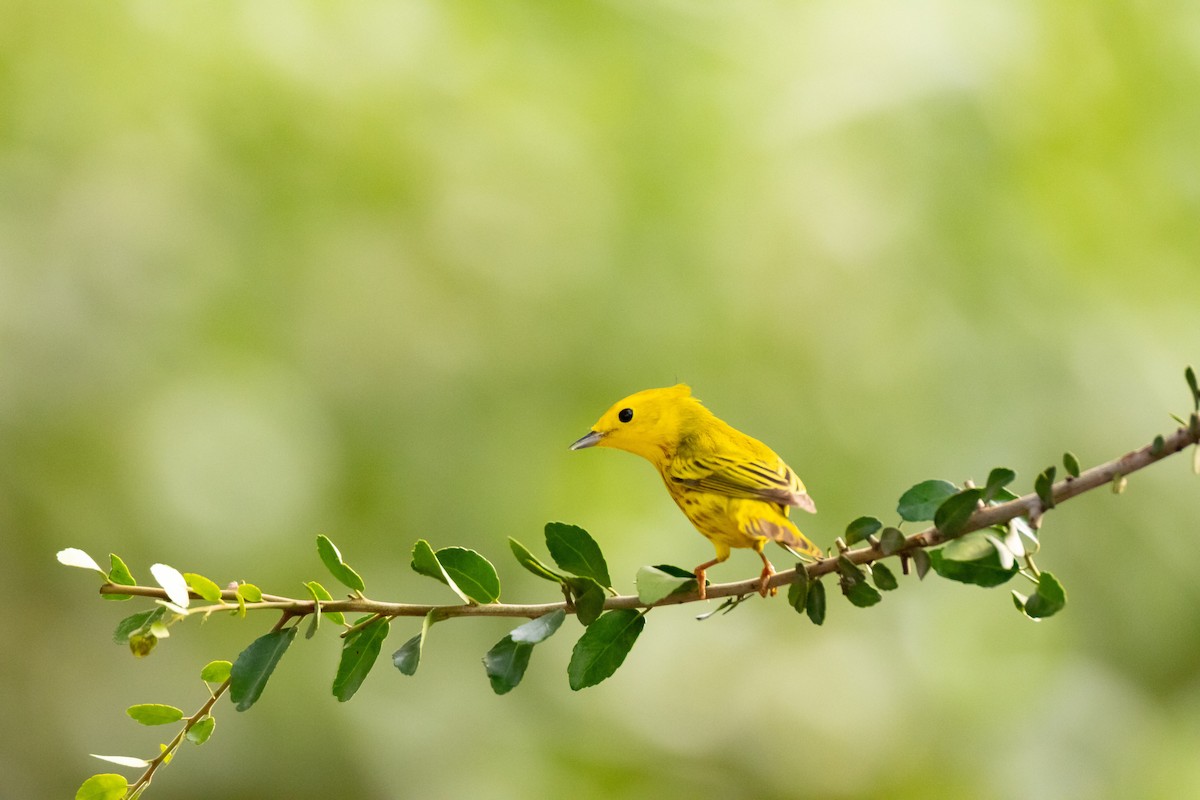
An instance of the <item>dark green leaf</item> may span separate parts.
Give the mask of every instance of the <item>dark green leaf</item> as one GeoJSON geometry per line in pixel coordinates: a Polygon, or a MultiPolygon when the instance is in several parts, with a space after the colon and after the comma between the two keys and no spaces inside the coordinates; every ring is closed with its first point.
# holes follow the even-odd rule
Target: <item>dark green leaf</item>
{"type": "Polygon", "coordinates": [[[1056,467],[1050,466],[1046,470],[1039,474],[1035,481],[1035,490],[1042,503],[1043,509],[1048,510],[1054,508],[1053,487],[1054,478],[1056,474],[1056,467]]]}
{"type": "Polygon", "coordinates": [[[295,626],[266,633],[254,641],[238,656],[231,669],[230,696],[238,711],[244,711],[251,707],[259,698],[269,678],[298,632],[295,626]]]}
{"type": "Polygon", "coordinates": [[[592,578],[571,576],[566,579],[566,585],[570,588],[578,620],[585,626],[591,625],[602,613],[606,598],[603,588],[592,578]]]}
{"type": "Polygon", "coordinates": [[[591,578],[604,588],[610,587],[612,583],[605,560],[598,544],[585,530],[577,526],[556,522],[550,522],[545,525],[545,538],[548,549],[553,559],[560,568],[576,575],[591,578]]]}
{"type": "Polygon", "coordinates": [[[816,625],[822,625],[824,621],[826,613],[826,594],[824,585],[819,579],[810,583],[809,589],[806,601],[806,612],[811,621],[816,625]]]}
{"type": "Polygon", "coordinates": [[[534,645],[543,641],[557,630],[565,618],[565,611],[559,610],[533,620],[515,629],[498,642],[484,657],[483,662],[493,690],[497,694],[504,694],[516,687],[522,679],[528,665],[534,645]]]}
{"type": "Polygon", "coordinates": [[[843,576],[840,582],[843,593],[852,604],[858,607],[869,607],[881,601],[882,597],[880,593],[866,581],[850,581],[843,576]]]}
{"type": "Polygon", "coordinates": [[[1013,470],[1001,467],[997,467],[990,471],[985,487],[984,494],[984,502],[989,502],[996,498],[998,492],[1012,482],[1015,478],[1016,474],[1013,470]]]}
{"type": "Polygon", "coordinates": [[[1006,582],[1019,571],[1015,562],[1006,568],[1002,564],[1000,556],[995,547],[983,532],[974,532],[930,553],[931,566],[942,577],[961,582],[986,587],[996,586],[1006,582]]]}
{"type": "Polygon", "coordinates": [[[901,496],[897,510],[903,520],[913,522],[933,520],[935,512],[946,499],[958,492],[958,488],[950,482],[935,479],[922,482],[912,487],[901,496]]]}
{"type": "Polygon", "coordinates": [[[392,655],[393,665],[403,674],[410,676],[414,675],[418,668],[423,650],[423,644],[428,632],[435,620],[435,612],[430,612],[424,619],[419,633],[408,640],[392,655]]]}
{"type": "Polygon", "coordinates": [[[358,592],[364,591],[364,582],[357,572],[350,567],[343,561],[339,550],[327,536],[317,535],[317,547],[320,558],[323,563],[336,580],[352,590],[358,592]]]}
{"type": "Polygon", "coordinates": [[[503,695],[515,688],[522,680],[533,652],[533,645],[515,642],[510,635],[506,635],[486,653],[482,660],[493,691],[498,695],[503,695]]]}
{"type": "Polygon", "coordinates": [[[673,565],[665,564],[657,564],[653,568],[672,576],[682,578],[695,578],[694,572],[673,565]]]}
{"type": "Polygon", "coordinates": [[[799,613],[804,613],[806,608],[810,582],[806,568],[803,563],[797,563],[795,571],[796,576],[788,589],[788,603],[799,613]]]}
{"type": "Polygon", "coordinates": [[[165,608],[161,606],[133,614],[121,620],[116,627],[113,636],[114,643],[121,645],[127,645],[134,634],[148,631],[151,625],[162,620],[166,612],[165,608]]]}
{"type": "Polygon", "coordinates": [[[916,571],[919,580],[923,580],[931,567],[931,560],[928,553],[924,548],[913,551],[911,555],[916,571]]]}
{"type": "Polygon", "coordinates": [[[880,539],[880,550],[885,555],[892,555],[900,551],[907,543],[904,535],[898,528],[892,527],[888,527],[883,530],[880,539]]]}
{"type": "Polygon", "coordinates": [[[173,706],[162,704],[138,704],[126,708],[126,714],[142,725],[153,726],[173,723],[183,719],[183,710],[173,706]]]}
{"type": "Polygon", "coordinates": [[[388,618],[378,618],[346,636],[344,640],[338,667],[332,687],[332,692],[339,702],[346,702],[354,696],[377,661],[383,641],[389,633],[390,627],[388,618]]]}
{"type": "Polygon", "coordinates": [[[1066,596],[1063,587],[1051,573],[1043,571],[1039,576],[1038,588],[1035,593],[1028,598],[1024,605],[1024,612],[1031,618],[1039,619],[1051,616],[1062,610],[1066,603],[1066,596]]]}
{"type": "Polygon", "coordinates": [[[636,572],[635,582],[640,602],[649,605],[678,592],[687,591],[696,587],[695,576],[690,574],[686,577],[679,577],[668,573],[656,567],[643,566],[636,572]]]}
{"type": "Polygon", "coordinates": [[[604,613],[586,630],[574,647],[568,668],[569,684],[572,690],[577,690],[598,684],[612,675],[621,665],[643,629],[645,622],[642,614],[632,609],[620,609],[604,613]]]}
{"type": "Polygon", "coordinates": [[[837,558],[837,568],[839,575],[839,584],[843,593],[851,603],[859,607],[865,607],[876,604],[882,599],[880,594],[866,582],[865,573],[846,556],[842,555],[837,558]]]}
{"type": "Polygon", "coordinates": [[[898,583],[896,578],[889,568],[880,563],[876,563],[871,566],[871,576],[877,588],[884,591],[889,591],[898,588],[898,583]]]}
{"type": "Polygon", "coordinates": [[[996,490],[988,502],[993,503],[1002,503],[1018,499],[1020,496],[1007,488],[1001,488],[996,490]]]}
{"type": "Polygon", "coordinates": [[[1077,478],[1080,476],[1080,465],[1077,458],[1074,453],[1069,451],[1064,453],[1063,462],[1066,473],[1072,477],[1077,478]]]}
{"type": "MultiPolygon", "coordinates": [[[[111,583],[121,585],[136,585],[136,581],[123,560],[115,554],[110,554],[110,560],[111,568],[106,579],[111,583]]],[[[100,596],[105,600],[125,600],[132,599],[133,595],[119,594],[106,594],[100,596]]]]}
{"type": "Polygon", "coordinates": [[[934,517],[934,523],[943,536],[950,538],[956,536],[966,526],[983,495],[983,490],[977,489],[967,489],[946,499],[937,510],[934,517]]]}
{"type": "Polygon", "coordinates": [[[853,544],[865,540],[883,527],[882,522],[876,518],[871,516],[863,516],[856,519],[849,524],[845,531],[844,540],[846,544],[853,544]]]}
{"type": "Polygon", "coordinates": [[[1157,435],[1153,441],[1150,450],[1150,455],[1157,456],[1161,454],[1165,448],[1165,438],[1161,435],[1157,435]]]}
{"type": "Polygon", "coordinates": [[[201,679],[206,682],[211,683],[222,683],[230,677],[232,665],[231,662],[223,660],[214,660],[205,665],[201,673],[201,679]]]}
{"type": "Polygon", "coordinates": [[[1190,364],[1185,371],[1185,378],[1192,393],[1195,411],[1200,412],[1200,385],[1198,385],[1196,372],[1190,364]]]}
{"type": "Polygon", "coordinates": [[[222,590],[216,583],[204,576],[194,573],[190,573],[184,572],[183,576],[189,588],[203,599],[211,603],[218,603],[222,602],[222,590]]]}
{"type": "Polygon", "coordinates": [[[394,652],[392,657],[394,666],[403,674],[410,676],[414,675],[419,665],[423,640],[423,633],[418,633],[403,644],[401,648],[394,652]]]}
{"type": "Polygon", "coordinates": [[[122,774],[95,774],[85,781],[77,791],[74,800],[122,800],[125,796],[129,786],[128,781],[122,774]]]}
{"type": "Polygon", "coordinates": [[[447,547],[438,550],[435,555],[446,575],[470,600],[483,604],[494,603],[500,597],[500,582],[494,566],[484,557],[474,550],[460,547],[447,547]]]}
{"type": "Polygon", "coordinates": [[[525,546],[509,536],[510,547],[519,564],[536,576],[559,583],[563,583],[563,577],[549,568],[532,554],[525,546]]]}

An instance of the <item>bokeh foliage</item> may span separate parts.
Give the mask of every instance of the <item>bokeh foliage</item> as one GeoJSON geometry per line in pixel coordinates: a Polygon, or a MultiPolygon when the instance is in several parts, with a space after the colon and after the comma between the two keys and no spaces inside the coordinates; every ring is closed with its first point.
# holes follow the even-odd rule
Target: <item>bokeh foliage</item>
{"type": "MultiPolygon", "coordinates": [[[[602,541],[615,586],[628,593],[639,566],[702,561],[708,551],[641,463],[612,454],[586,459],[565,449],[605,406],[632,390],[686,380],[719,415],[771,444],[804,478],[822,510],[805,531],[824,546],[861,514],[888,519],[898,493],[925,476],[981,482],[998,462],[1030,479],[1069,448],[1085,467],[1150,439],[1179,407],[1178,366],[1197,362],[1200,243],[1200,11],[1187,4],[883,3],[298,3],[0,2],[0,529],[9,562],[1,682],[11,719],[38,720],[0,750],[0,771],[12,796],[69,796],[120,709],[159,698],[187,708],[175,678],[216,657],[233,658],[249,638],[229,624],[156,653],[153,671],[110,645],[112,608],[84,601],[52,554],[66,545],[274,588],[312,575],[312,536],[324,532],[370,567],[377,592],[410,600],[440,589],[408,570],[411,542],[473,547],[502,565],[508,537],[532,542],[546,519],[573,519],[602,541]]],[[[538,670],[568,657],[539,654],[519,690],[499,698],[477,674],[478,652],[512,627],[487,621],[428,652],[418,677],[376,676],[348,706],[327,694],[331,664],[291,653],[262,702],[165,775],[171,797],[615,796],[720,797],[1170,797],[1200,793],[1200,593],[1192,573],[1197,491],[1181,464],[1134,476],[1125,495],[1082,498],[1054,519],[1055,570],[1072,591],[1069,609],[1036,627],[986,593],[951,585],[910,592],[817,629],[778,599],[695,625],[681,608],[613,680],[578,695],[538,670]]],[[[506,598],[539,600],[555,588],[507,562],[506,598]]],[[[714,580],[758,569],[736,556],[714,580]]]]}

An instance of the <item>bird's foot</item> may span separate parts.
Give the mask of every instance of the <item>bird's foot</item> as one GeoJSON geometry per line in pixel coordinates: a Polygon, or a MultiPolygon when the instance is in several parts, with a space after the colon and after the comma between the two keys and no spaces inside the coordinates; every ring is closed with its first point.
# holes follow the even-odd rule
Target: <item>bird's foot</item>
{"type": "Polygon", "coordinates": [[[706,577],[706,567],[697,567],[694,572],[697,583],[699,599],[703,600],[706,599],[706,586],[707,582],[706,577]]]}
{"type": "Polygon", "coordinates": [[[759,594],[765,598],[769,595],[774,597],[777,593],[777,588],[768,586],[770,579],[775,573],[772,565],[768,562],[766,562],[760,576],[759,594]]]}

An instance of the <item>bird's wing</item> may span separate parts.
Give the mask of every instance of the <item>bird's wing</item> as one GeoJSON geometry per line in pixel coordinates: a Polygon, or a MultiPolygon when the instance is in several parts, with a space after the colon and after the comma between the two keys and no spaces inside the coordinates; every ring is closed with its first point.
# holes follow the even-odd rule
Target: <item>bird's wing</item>
{"type": "Polygon", "coordinates": [[[678,456],[667,465],[666,474],[671,481],[690,488],[734,497],[756,499],[797,507],[815,513],[815,505],[802,483],[792,470],[780,460],[773,465],[761,460],[741,459],[717,455],[701,456],[678,456]]]}

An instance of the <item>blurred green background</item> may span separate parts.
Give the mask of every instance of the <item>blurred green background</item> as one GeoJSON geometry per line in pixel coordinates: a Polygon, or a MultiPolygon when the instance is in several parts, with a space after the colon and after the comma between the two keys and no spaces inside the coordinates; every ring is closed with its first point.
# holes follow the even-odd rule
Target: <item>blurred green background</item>
{"type": "MultiPolygon", "coordinates": [[[[11,798],[69,797],[88,774],[110,770],[87,753],[153,754],[161,734],[124,718],[129,703],[201,704],[200,665],[238,654],[271,620],[187,622],[147,660],[111,644],[112,626],[142,605],[98,602],[91,577],[53,562],[61,547],[120,553],[143,581],[154,561],[291,595],[322,574],[313,538],[328,533],[379,599],[450,602],[448,592],[407,568],[414,540],[475,547],[498,564],[507,601],[550,601],[556,593],[510,559],[507,535],[542,553],[541,525],[555,518],[586,526],[604,546],[618,587],[629,592],[641,564],[698,564],[713,552],[673,506],[649,466],[623,453],[566,450],[616,398],[683,380],[720,416],[769,443],[803,475],[821,510],[803,529],[825,547],[860,513],[894,519],[895,498],[922,478],[981,479],[997,464],[1019,470],[1019,490],[1069,448],[1088,466],[1146,443],[1190,408],[1182,368],[1200,359],[1200,6],[1115,3],[657,2],[5,3],[0,1],[0,529],[5,544],[2,786],[11,798]]],[[[1094,491],[1049,516],[1042,560],[1068,587],[1067,611],[1039,625],[1017,615],[1006,593],[910,578],[871,611],[832,598],[827,625],[816,629],[776,598],[697,624],[697,606],[656,611],[620,673],[577,695],[566,686],[574,622],[536,651],[524,684],[504,698],[492,694],[478,659],[513,623],[468,619],[434,628],[418,675],[402,677],[385,660],[418,626],[397,622],[379,667],[349,705],[329,694],[338,645],[331,631],[294,645],[259,704],[243,715],[222,703],[213,740],[164,769],[149,797],[214,797],[1103,798],[1200,796],[1200,594],[1194,569],[1200,484],[1180,457],[1133,476],[1125,496],[1094,491]]],[[[743,550],[711,574],[716,581],[757,575],[758,560],[743,550]]]]}

